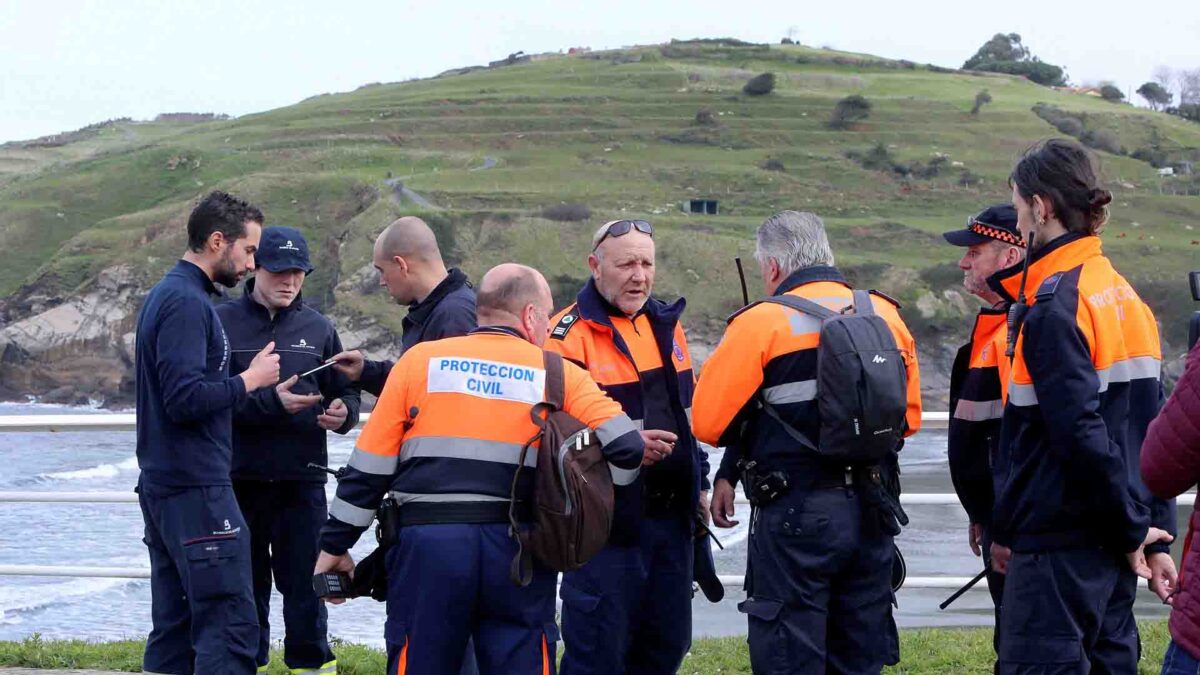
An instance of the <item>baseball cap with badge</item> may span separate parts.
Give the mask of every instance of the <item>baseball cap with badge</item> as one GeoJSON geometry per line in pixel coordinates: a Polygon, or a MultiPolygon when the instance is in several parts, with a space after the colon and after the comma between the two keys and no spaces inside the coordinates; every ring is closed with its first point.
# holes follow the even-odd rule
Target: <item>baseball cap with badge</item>
{"type": "Polygon", "coordinates": [[[275,273],[279,273],[291,270],[303,270],[307,276],[314,268],[310,262],[307,242],[299,230],[291,227],[271,226],[263,229],[258,249],[255,254],[257,265],[275,273]]]}
{"type": "Polygon", "coordinates": [[[1026,246],[1017,225],[1017,212],[1011,204],[1000,204],[989,207],[973,217],[968,218],[965,229],[946,232],[943,236],[949,243],[956,246],[967,247],[995,240],[1022,247],[1026,246]]]}

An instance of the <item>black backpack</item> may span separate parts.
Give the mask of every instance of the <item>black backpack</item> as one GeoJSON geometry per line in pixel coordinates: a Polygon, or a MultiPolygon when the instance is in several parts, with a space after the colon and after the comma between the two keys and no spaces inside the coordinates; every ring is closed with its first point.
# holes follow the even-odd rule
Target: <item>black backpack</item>
{"type": "Polygon", "coordinates": [[[854,290],[852,305],[838,313],[810,300],[793,295],[776,295],[758,301],[782,305],[821,320],[817,353],[816,399],[820,418],[820,438],[819,445],[782,419],[776,409],[760,397],[764,411],[778,422],[791,437],[808,449],[833,460],[857,463],[875,463],[895,451],[906,429],[907,399],[907,368],[894,336],[885,320],[875,312],[869,291],[854,290]]]}

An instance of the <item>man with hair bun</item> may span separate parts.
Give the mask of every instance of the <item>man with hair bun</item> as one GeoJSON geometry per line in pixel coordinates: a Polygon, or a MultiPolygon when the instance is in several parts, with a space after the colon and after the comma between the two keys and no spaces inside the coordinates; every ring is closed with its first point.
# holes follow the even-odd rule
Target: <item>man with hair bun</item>
{"type": "Polygon", "coordinates": [[[1017,266],[991,277],[990,286],[1007,301],[1016,303],[1009,328],[1012,369],[994,468],[997,479],[991,530],[992,568],[1006,576],[998,632],[998,674],[1066,672],[1135,673],[1141,647],[1133,611],[1138,575],[1167,603],[1178,579],[1168,546],[1175,531],[1175,502],[1151,496],[1139,475],[1139,453],[1148,426],[1159,410],[1161,399],[1161,351],[1156,322],[1149,308],[1103,254],[1098,233],[1106,221],[1111,194],[1099,186],[1091,157],[1078,143],[1054,138],[1031,148],[1017,163],[1010,178],[1019,227],[1028,246],[1027,275],[1017,266]]]}

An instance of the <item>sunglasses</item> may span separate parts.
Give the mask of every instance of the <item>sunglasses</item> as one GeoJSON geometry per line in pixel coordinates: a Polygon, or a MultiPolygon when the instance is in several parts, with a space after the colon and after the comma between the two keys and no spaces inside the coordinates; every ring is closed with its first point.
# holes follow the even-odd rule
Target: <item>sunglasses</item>
{"type": "Polygon", "coordinates": [[[614,238],[624,236],[634,229],[647,235],[653,237],[653,229],[650,223],[644,220],[620,220],[612,223],[598,241],[593,249],[593,252],[610,236],[614,238]]]}

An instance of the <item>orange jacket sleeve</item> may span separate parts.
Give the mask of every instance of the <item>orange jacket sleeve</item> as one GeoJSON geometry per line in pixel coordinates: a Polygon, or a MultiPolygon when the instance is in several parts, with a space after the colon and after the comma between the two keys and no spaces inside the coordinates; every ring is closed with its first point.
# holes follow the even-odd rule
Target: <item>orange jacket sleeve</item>
{"type": "Polygon", "coordinates": [[[756,321],[752,320],[759,311],[772,309],[764,307],[750,310],[730,323],[720,343],[706,362],[701,372],[693,400],[693,432],[697,439],[710,445],[722,445],[721,438],[746,403],[750,401],[762,384],[766,349],[765,338],[756,321]]]}

